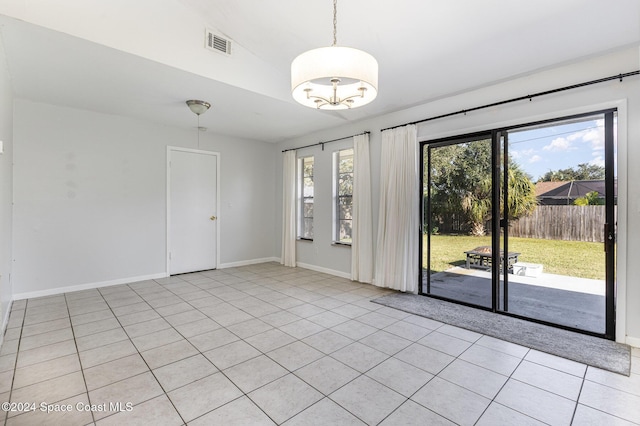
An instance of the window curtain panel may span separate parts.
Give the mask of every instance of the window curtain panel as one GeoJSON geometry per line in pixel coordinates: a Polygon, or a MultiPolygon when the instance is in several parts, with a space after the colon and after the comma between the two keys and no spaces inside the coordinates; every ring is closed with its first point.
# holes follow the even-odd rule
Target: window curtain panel
{"type": "Polygon", "coordinates": [[[296,151],[285,151],[283,158],[283,216],[282,245],[281,262],[284,266],[295,267],[296,263],[296,198],[296,151]]]}
{"type": "Polygon", "coordinates": [[[382,132],[381,163],[381,187],[375,273],[375,285],[405,292],[417,293],[419,272],[419,189],[417,133],[415,124],[382,132]]]}
{"type": "Polygon", "coordinates": [[[354,136],[354,157],[353,180],[352,242],[351,275],[351,280],[367,283],[373,283],[373,237],[370,160],[369,147],[369,134],[354,136]]]}

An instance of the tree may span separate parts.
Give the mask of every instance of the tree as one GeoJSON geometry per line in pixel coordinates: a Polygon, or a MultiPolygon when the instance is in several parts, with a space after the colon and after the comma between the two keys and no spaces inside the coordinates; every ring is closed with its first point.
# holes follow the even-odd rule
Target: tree
{"type": "Polygon", "coordinates": [[[342,150],[338,152],[337,189],[337,215],[338,235],[334,236],[341,243],[352,243],[352,224],[353,202],[354,157],[353,148],[346,150],[342,150]]]}
{"type": "Polygon", "coordinates": [[[599,197],[599,193],[596,191],[592,191],[587,193],[584,197],[577,198],[574,202],[574,204],[579,206],[598,205],[605,205],[605,200],[599,197]]]}
{"type": "Polygon", "coordinates": [[[473,191],[468,191],[464,198],[462,200],[462,207],[469,216],[470,227],[470,234],[479,236],[486,235],[485,223],[491,216],[491,178],[487,179],[483,179],[473,191]]]}
{"type": "MultiPolygon", "coordinates": [[[[483,140],[431,149],[431,212],[439,225],[453,221],[463,222],[465,230],[474,235],[485,235],[485,222],[491,219],[491,194],[492,190],[491,167],[491,140],[483,140]]],[[[509,194],[508,202],[509,220],[515,220],[532,212],[537,204],[534,184],[526,173],[510,157],[509,162],[508,182],[509,194]]],[[[501,189],[501,212],[503,203],[501,189]]]]}
{"type": "MultiPolygon", "coordinates": [[[[431,169],[425,163],[425,172],[431,174],[431,200],[425,199],[425,204],[430,201],[433,224],[443,230],[447,231],[464,228],[467,232],[472,221],[470,209],[463,208],[463,200],[467,199],[467,203],[477,203],[477,201],[485,198],[480,192],[479,183],[491,178],[491,149],[489,140],[473,142],[452,145],[431,149],[431,169]],[[470,188],[476,188],[475,194],[469,192],[470,188]],[[473,194],[476,201],[470,200],[473,194]]],[[[428,181],[426,176],[424,182],[426,186],[428,181]]],[[[427,196],[427,188],[425,188],[425,196],[427,196]]]]}
{"type": "Polygon", "coordinates": [[[538,179],[538,182],[553,181],[564,181],[587,180],[601,180],[605,178],[605,167],[586,163],[577,164],[577,168],[572,167],[565,169],[561,169],[554,171],[550,171],[546,173],[538,179]]]}
{"type": "MultiPolygon", "coordinates": [[[[535,186],[529,178],[519,167],[516,162],[510,165],[508,172],[508,212],[509,220],[516,220],[531,213],[537,207],[537,198],[535,192],[535,186]]],[[[462,207],[469,214],[471,227],[470,234],[478,236],[486,235],[485,223],[491,218],[491,179],[484,179],[471,191],[467,195],[462,201],[462,207]]],[[[501,181],[500,196],[500,208],[501,216],[504,216],[504,194],[501,181]]]]}
{"type": "Polygon", "coordinates": [[[508,175],[508,211],[510,220],[516,220],[521,217],[529,215],[534,211],[538,204],[537,197],[535,191],[535,185],[524,171],[523,172],[518,164],[510,160],[508,175]]]}

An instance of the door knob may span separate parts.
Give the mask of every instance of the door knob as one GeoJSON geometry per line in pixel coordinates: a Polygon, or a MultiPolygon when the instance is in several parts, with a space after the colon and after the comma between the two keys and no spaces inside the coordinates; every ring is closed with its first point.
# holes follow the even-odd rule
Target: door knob
{"type": "Polygon", "coordinates": [[[212,221],[216,220],[218,218],[215,216],[211,216],[210,219],[212,221]]]}

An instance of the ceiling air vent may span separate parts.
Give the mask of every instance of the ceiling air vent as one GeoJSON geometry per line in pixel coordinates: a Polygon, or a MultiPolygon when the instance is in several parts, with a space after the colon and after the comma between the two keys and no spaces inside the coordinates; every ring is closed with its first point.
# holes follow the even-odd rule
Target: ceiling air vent
{"type": "Polygon", "coordinates": [[[206,32],[205,45],[208,49],[223,53],[229,55],[231,54],[231,41],[224,38],[218,35],[213,33],[211,30],[207,29],[206,32]]]}

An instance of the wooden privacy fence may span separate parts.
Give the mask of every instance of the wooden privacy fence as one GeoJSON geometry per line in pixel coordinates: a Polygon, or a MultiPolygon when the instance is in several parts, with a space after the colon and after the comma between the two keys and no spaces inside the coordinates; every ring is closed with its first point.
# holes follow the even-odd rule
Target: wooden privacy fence
{"type": "Polygon", "coordinates": [[[604,242],[605,206],[598,206],[555,205],[551,206],[538,206],[530,216],[524,217],[516,221],[510,221],[509,236],[514,237],[523,237],[543,239],[597,242],[604,242]]]}

